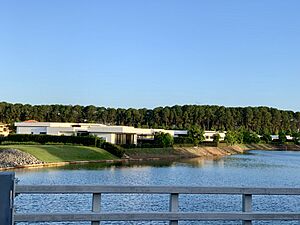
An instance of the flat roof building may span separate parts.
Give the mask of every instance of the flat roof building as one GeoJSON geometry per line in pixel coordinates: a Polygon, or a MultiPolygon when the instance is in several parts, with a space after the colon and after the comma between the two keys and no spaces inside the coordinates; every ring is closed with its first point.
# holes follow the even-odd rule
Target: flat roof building
{"type": "MultiPolygon", "coordinates": [[[[153,140],[155,133],[161,132],[165,133],[169,133],[172,137],[185,136],[188,134],[188,130],[169,130],[161,129],[141,128],[137,128],[130,126],[113,126],[101,124],[91,123],[72,123],[50,122],[39,122],[32,120],[28,120],[30,121],[18,122],[15,123],[16,129],[16,134],[45,134],[50,135],[81,136],[94,135],[103,139],[104,140],[113,144],[137,144],[138,140],[153,140]]],[[[223,141],[225,138],[226,132],[210,131],[205,131],[204,135],[207,142],[212,142],[216,134],[220,134],[220,141],[223,141]]]]}
{"type": "Polygon", "coordinates": [[[130,126],[110,126],[102,124],[88,123],[70,123],[48,122],[39,122],[30,120],[32,121],[18,122],[15,123],[16,129],[16,134],[37,134],[58,135],[62,135],[69,136],[73,135],[80,136],[94,135],[99,137],[110,143],[115,144],[137,144],[137,139],[153,139],[155,133],[159,132],[168,133],[174,137],[187,134],[187,130],[176,130],[154,129],[135,128],[130,126]]]}

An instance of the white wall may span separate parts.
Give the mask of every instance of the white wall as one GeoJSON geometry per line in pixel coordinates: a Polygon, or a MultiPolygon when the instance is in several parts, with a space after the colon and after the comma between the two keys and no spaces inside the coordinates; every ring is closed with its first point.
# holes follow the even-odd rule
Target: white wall
{"type": "Polygon", "coordinates": [[[47,132],[47,131],[46,127],[17,127],[17,133],[20,134],[38,134],[47,132]]]}
{"type": "Polygon", "coordinates": [[[96,135],[96,136],[101,138],[107,142],[109,142],[113,144],[115,144],[115,134],[109,133],[111,134],[107,133],[91,133],[92,135],[96,135]]]}
{"type": "Polygon", "coordinates": [[[226,132],[209,131],[206,131],[204,132],[205,140],[205,141],[210,142],[214,141],[213,140],[214,135],[219,134],[220,136],[220,141],[223,141],[225,139],[226,133],[226,132]]]}

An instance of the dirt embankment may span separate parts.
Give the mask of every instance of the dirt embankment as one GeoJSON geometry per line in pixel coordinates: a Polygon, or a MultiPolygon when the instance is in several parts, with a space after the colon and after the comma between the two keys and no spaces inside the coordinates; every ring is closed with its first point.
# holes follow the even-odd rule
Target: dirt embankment
{"type": "Polygon", "coordinates": [[[248,149],[245,149],[240,146],[236,145],[236,146],[216,147],[202,147],[204,146],[196,147],[175,147],[176,150],[181,152],[185,155],[187,156],[198,157],[214,157],[230,155],[235,154],[239,154],[243,153],[248,149]]]}
{"type": "Polygon", "coordinates": [[[0,150],[0,168],[4,168],[21,166],[28,165],[38,164],[42,164],[43,162],[37,159],[33,156],[27,153],[14,149],[2,149],[4,150],[0,150]]]}
{"type": "Polygon", "coordinates": [[[300,145],[292,144],[279,145],[269,144],[243,144],[245,145],[240,145],[247,150],[280,150],[285,151],[283,150],[294,151],[300,151],[300,145]]]}
{"type": "Polygon", "coordinates": [[[217,157],[235,154],[239,154],[245,152],[243,151],[247,150],[239,146],[228,146],[224,147],[184,147],[164,148],[166,149],[160,148],[146,149],[140,148],[136,149],[126,150],[126,154],[129,158],[134,159],[147,159],[156,158],[165,159],[184,158],[207,157],[217,157]]]}
{"type": "Polygon", "coordinates": [[[207,147],[203,146],[195,147],[178,147],[163,149],[139,149],[126,151],[126,155],[132,159],[141,159],[158,158],[162,159],[183,158],[206,157],[219,157],[236,154],[241,154],[249,150],[285,150],[300,151],[300,145],[281,145],[275,146],[277,145],[263,144],[248,144],[246,145],[241,145],[213,147],[207,147]]]}

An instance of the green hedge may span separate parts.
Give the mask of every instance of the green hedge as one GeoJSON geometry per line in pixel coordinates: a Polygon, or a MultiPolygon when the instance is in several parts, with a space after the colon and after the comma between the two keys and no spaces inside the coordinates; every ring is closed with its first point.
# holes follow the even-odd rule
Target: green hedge
{"type": "Polygon", "coordinates": [[[40,143],[34,142],[20,142],[8,141],[4,141],[0,144],[5,145],[40,145],[40,143]]]}
{"type": "Polygon", "coordinates": [[[121,148],[113,144],[106,142],[100,138],[95,136],[65,136],[43,135],[21,134],[12,134],[14,135],[9,135],[6,137],[0,137],[0,144],[13,143],[17,143],[19,144],[24,143],[24,144],[28,143],[47,144],[51,143],[52,144],[56,143],[59,144],[71,144],[87,146],[91,146],[101,148],[105,150],[118,157],[122,157],[124,154],[124,150],[121,148]]]}
{"type": "Polygon", "coordinates": [[[103,142],[101,146],[101,148],[102,148],[107,151],[116,156],[121,158],[124,155],[125,151],[124,149],[116,145],[112,144],[108,142],[103,142]]]}
{"type": "Polygon", "coordinates": [[[192,144],[174,144],[174,147],[193,147],[196,145],[192,144]]]}
{"type": "Polygon", "coordinates": [[[3,141],[18,142],[36,142],[41,144],[50,143],[48,142],[57,143],[62,143],[67,144],[65,143],[80,144],[86,146],[96,146],[96,142],[98,138],[93,136],[85,136],[87,137],[79,136],[62,136],[46,135],[42,135],[22,134],[12,134],[14,135],[9,135],[6,137],[1,137],[0,140],[1,144],[3,141]]]}
{"type": "Polygon", "coordinates": [[[192,144],[194,143],[192,138],[188,136],[180,136],[178,137],[174,137],[174,144],[192,144]]]}
{"type": "Polygon", "coordinates": [[[146,140],[138,140],[138,142],[136,146],[134,147],[141,148],[162,148],[162,146],[154,140],[144,139],[146,140]]]}

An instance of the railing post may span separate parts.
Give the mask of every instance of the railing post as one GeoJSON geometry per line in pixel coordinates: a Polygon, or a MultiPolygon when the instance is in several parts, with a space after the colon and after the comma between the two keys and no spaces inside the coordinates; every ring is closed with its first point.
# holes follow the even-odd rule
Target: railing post
{"type": "Polygon", "coordinates": [[[14,201],[14,192],[15,178],[15,174],[12,172],[1,172],[0,175],[0,224],[3,225],[13,225],[14,221],[13,217],[14,205],[13,207],[14,201]]]}
{"type": "MultiPolygon", "coordinates": [[[[242,211],[245,212],[251,212],[252,210],[252,195],[250,194],[243,194],[242,197],[242,211]]],[[[245,225],[251,225],[252,223],[252,221],[250,220],[244,220],[242,224],[245,225]]]]}
{"type": "MultiPolygon", "coordinates": [[[[171,193],[170,198],[170,212],[178,212],[179,207],[179,203],[178,199],[179,195],[178,193],[171,193]]],[[[170,225],[178,225],[178,220],[171,220],[170,223],[170,225]]]]}
{"type": "MultiPolygon", "coordinates": [[[[100,212],[101,208],[101,193],[93,193],[92,202],[92,211],[95,212],[100,212]]],[[[93,221],[92,220],[91,225],[100,225],[100,221],[93,221]]]]}

